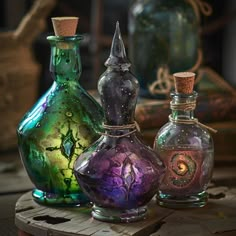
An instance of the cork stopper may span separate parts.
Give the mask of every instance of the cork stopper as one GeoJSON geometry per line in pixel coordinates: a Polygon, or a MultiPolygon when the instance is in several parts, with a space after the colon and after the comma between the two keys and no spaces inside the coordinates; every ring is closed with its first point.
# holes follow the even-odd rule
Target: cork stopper
{"type": "Polygon", "coordinates": [[[54,30],[56,36],[74,36],[76,33],[77,26],[79,18],[77,17],[53,17],[52,19],[51,17],[54,30]]]}
{"type": "Polygon", "coordinates": [[[175,88],[175,92],[178,93],[187,94],[191,94],[193,91],[194,84],[195,78],[195,73],[189,72],[181,72],[173,74],[174,78],[175,88]]]}

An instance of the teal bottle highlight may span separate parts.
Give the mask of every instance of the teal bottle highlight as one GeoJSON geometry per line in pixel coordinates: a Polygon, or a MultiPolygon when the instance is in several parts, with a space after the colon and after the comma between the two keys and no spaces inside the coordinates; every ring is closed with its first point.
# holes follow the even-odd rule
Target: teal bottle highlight
{"type": "MultiPolygon", "coordinates": [[[[176,71],[196,71],[201,64],[202,52],[200,47],[199,26],[199,18],[200,14],[199,3],[195,0],[178,0],[132,0],[129,11],[129,52],[134,71],[140,83],[140,96],[151,98],[167,99],[171,90],[173,89],[173,77],[170,75],[176,71]]],[[[207,4],[203,2],[204,6],[207,4]]]]}
{"type": "Polygon", "coordinates": [[[52,86],[49,89],[23,118],[19,124],[17,131],[19,151],[26,170],[31,180],[36,187],[32,193],[35,200],[43,204],[62,205],[76,205],[85,203],[89,200],[82,192],[73,174],[73,167],[75,159],[80,154],[99,137],[98,132],[102,131],[101,126],[103,118],[103,112],[100,106],[80,85],[78,80],[81,74],[81,63],[79,51],[79,44],[82,38],[79,34],[72,36],[49,36],[48,39],[51,45],[51,55],[50,70],[54,79],[52,86]]]}

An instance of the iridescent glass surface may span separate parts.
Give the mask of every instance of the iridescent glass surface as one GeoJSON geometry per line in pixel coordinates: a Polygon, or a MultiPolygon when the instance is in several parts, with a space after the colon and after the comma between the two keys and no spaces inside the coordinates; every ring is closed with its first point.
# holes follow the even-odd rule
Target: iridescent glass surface
{"type": "Polygon", "coordinates": [[[33,190],[33,198],[40,203],[49,204],[65,205],[72,204],[79,204],[87,202],[88,198],[83,194],[73,174],[73,167],[76,157],[100,136],[96,133],[102,130],[101,127],[103,116],[102,108],[97,103],[80,85],[78,80],[81,73],[81,64],[79,50],[79,43],[81,40],[81,36],[65,37],[53,36],[49,36],[48,39],[51,45],[51,57],[50,70],[54,79],[53,84],[28,113],[24,116],[19,125],[17,131],[19,143],[19,149],[23,163],[28,174],[36,189],[33,190]]]}
{"type": "Polygon", "coordinates": [[[127,222],[134,221],[145,218],[147,210],[146,205],[157,192],[159,184],[164,172],[164,166],[154,151],[142,143],[142,142],[136,134],[136,128],[134,122],[134,112],[138,94],[139,86],[138,82],[134,76],[129,71],[130,64],[126,57],[125,51],[118,24],[114,36],[110,56],[105,64],[108,68],[100,78],[98,85],[98,89],[104,109],[105,117],[105,133],[90,147],[82,154],[78,158],[75,163],[75,175],[83,190],[94,203],[92,214],[96,219],[105,221],[118,222],[127,222]]]}

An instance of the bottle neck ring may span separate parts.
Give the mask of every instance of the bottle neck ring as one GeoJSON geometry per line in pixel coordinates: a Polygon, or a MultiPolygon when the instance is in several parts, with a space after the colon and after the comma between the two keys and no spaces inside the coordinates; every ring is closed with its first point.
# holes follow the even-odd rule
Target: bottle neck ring
{"type": "Polygon", "coordinates": [[[132,134],[133,134],[138,131],[139,133],[140,131],[140,129],[137,123],[138,122],[133,122],[135,123],[124,125],[112,125],[103,124],[104,130],[105,128],[105,133],[99,133],[102,135],[111,137],[115,138],[119,138],[129,136],[132,134]]]}
{"type": "Polygon", "coordinates": [[[197,93],[195,92],[191,93],[193,94],[187,94],[173,93],[171,94],[172,98],[172,100],[170,103],[170,107],[172,111],[172,115],[171,116],[173,120],[183,119],[186,120],[190,120],[194,119],[194,111],[196,107],[196,103],[197,93]]]}
{"type": "Polygon", "coordinates": [[[83,36],[77,35],[74,36],[65,37],[61,36],[49,36],[46,38],[50,41],[51,48],[50,71],[52,74],[54,80],[59,83],[64,83],[68,84],[72,82],[77,82],[80,76],[82,68],[81,63],[79,49],[79,44],[83,36]]]}
{"type": "Polygon", "coordinates": [[[174,103],[172,100],[170,103],[170,107],[172,111],[182,110],[183,111],[193,111],[196,107],[196,101],[190,102],[174,103]]]}

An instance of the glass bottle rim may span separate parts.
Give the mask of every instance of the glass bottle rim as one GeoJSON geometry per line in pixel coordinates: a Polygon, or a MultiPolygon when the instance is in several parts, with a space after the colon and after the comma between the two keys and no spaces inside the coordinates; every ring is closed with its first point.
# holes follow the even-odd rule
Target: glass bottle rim
{"type": "Polygon", "coordinates": [[[195,91],[191,92],[193,93],[188,94],[180,93],[174,91],[170,93],[171,97],[174,98],[172,97],[187,98],[196,98],[198,95],[199,94],[195,91]]]}
{"type": "Polygon", "coordinates": [[[54,36],[56,35],[47,36],[47,40],[51,41],[60,42],[72,42],[81,41],[84,37],[82,35],[76,34],[78,35],[68,36],[54,36]]]}

